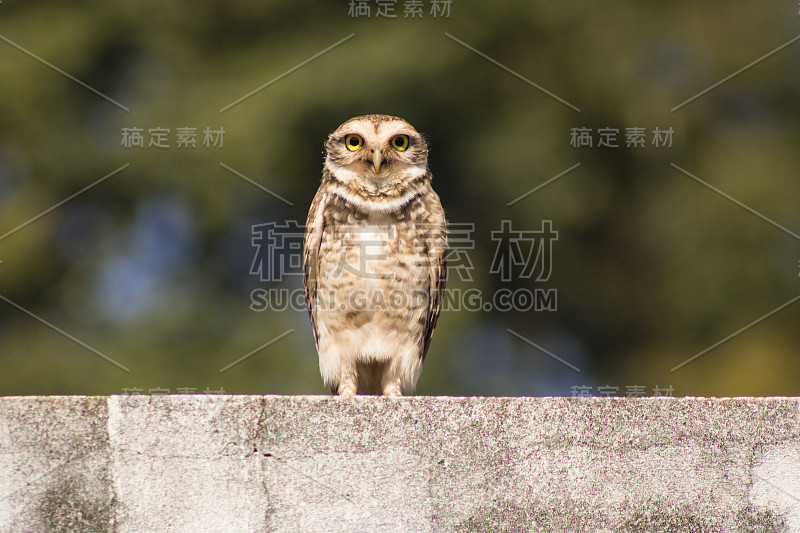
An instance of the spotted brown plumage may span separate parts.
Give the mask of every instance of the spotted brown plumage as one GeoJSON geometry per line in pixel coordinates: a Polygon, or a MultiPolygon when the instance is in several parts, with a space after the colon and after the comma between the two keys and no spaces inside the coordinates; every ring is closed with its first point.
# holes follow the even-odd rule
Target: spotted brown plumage
{"type": "Polygon", "coordinates": [[[321,184],[312,202],[308,217],[303,252],[303,276],[307,307],[311,319],[323,382],[339,395],[367,394],[399,395],[414,391],[438,319],[446,277],[446,221],[439,198],[431,186],[431,174],[427,165],[427,145],[422,136],[403,119],[384,115],[368,115],[348,120],[330,135],[326,143],[326,155],[321,184]]]}

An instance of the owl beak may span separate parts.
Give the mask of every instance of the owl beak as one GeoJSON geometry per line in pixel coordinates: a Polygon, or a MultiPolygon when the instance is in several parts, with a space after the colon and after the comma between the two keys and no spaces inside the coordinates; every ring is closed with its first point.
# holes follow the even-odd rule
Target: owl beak
{"type": "Polygon", "coordinates": [[[381,165],[383,161],[382,151],[377,148],[373,150],[372,159],[373,167],[375,172],[378,173],[380,170],[381,165]]]}

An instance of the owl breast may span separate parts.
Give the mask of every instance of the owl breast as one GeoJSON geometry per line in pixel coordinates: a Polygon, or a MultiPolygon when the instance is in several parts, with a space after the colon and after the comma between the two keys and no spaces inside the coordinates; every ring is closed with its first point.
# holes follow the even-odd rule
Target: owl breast
{"type": "Polygon", "coordinates": [[[397,219],[394,215],[375,213],[356,219],[350,215],[346,224],[330,225],[322,244],[319,297],[325,300],[322,312],[327,315],[330,333],[339,342],[352,348],[360,361],[385,360],[401,351],[418,351],[422,343],[421,326],[426,318],[428,306],[428,262],[424,243],[418,239],[415,222],[397,219]]]}

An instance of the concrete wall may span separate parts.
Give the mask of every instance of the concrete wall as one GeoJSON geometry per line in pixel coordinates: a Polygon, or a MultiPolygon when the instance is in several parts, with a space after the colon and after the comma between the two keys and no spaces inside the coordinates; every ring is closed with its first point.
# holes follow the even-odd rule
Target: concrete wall
{"type": "Polygon", "coordinates": [[[451,398],[447,397],[358,398],[176,395],[168,396],[62,397],[16,397],[0,399],[0,532],[269,532],[594,531],[628,532],[800,531],[800,398],[686,399],[451,398]]]}

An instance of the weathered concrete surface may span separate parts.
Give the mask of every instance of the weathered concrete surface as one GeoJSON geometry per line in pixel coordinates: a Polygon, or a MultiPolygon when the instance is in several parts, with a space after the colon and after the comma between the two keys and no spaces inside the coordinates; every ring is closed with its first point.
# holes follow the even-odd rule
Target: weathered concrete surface
{"type": "Polygon", "coordinates": [[[800,398],[682,399],[454,398],[441,397],[381,398],[275,397],[198,395],[192,396],[24,397],[0,398],[0,532],[272,532],[586,531],[633,532],[800,531],[800,398]]]}

